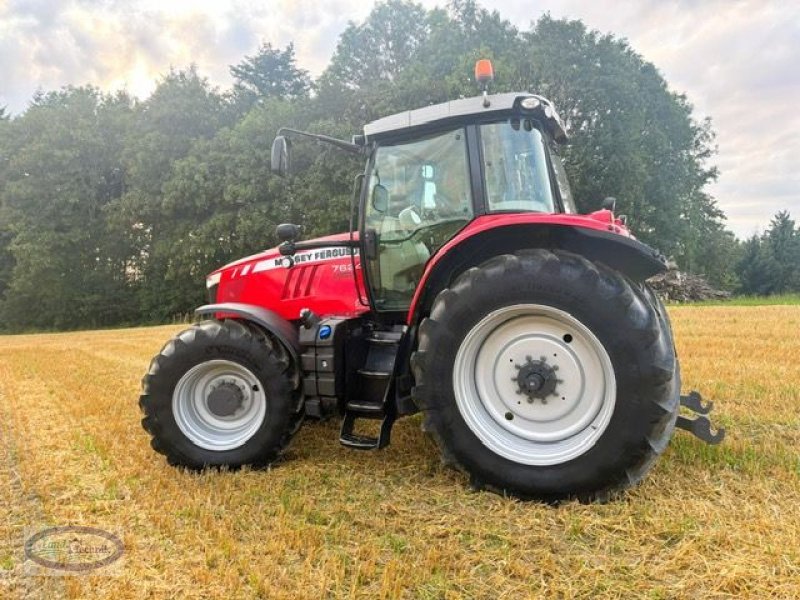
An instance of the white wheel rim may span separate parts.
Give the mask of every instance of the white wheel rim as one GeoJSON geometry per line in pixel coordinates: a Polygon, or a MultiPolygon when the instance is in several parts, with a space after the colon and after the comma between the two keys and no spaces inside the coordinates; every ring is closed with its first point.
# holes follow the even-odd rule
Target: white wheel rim
{"type": "Polygon", "coordinates": [[[606,429],[613,413],[616,399],[616,382],[612,363],[603,345],[588,328],[570,314],[546,305],[525,304],[504,307],[490,313],[467,333],[457,352],[453,373],[453,387],[458,408],[467,425],[486,447],[503,457],[525,465],[555,465],[577,458],[593,447],[606,429]],[[539,392],[524,391],[519,378],[533,370],[544,372],[547,383],[539,392]],[[530,393],[543,393],[555,386],[548,398],[531,398],[530,393]]]}
{"type": "Polygon", "coordinates": [[[172,409],[176,423],[181,431],[192,443],[207,450],[224,451],[237,448],[245,444],[260,428],[266,416],[266,398],[261,383],[249,369],[235,362],[224,360],[212,360],[197,365],[185,373],[176,386],[172,398],[172,409]]]}

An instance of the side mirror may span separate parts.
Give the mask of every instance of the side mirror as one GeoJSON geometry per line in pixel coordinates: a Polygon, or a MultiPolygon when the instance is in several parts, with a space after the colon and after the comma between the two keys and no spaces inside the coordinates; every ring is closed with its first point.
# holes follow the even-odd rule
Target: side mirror
{"type": "Polygon", "coordinates": [[[277,225],[276,231],[276,235],[281,242],[294,242],[300,237],[301,229],[299,225],[288,223],[277,225]]]}
{"type": "Polygon", "coordinates": [[[290,163],[290,145],[288,140],[283,136],[277,136],[273,142],[271,152],[271,168],[272,172],[282,177],[289,173],[290,163]]]}
{"type": "Polygon", "coordinates": [[[373,208],[380,213],[386,212],[389,205],[389,194],[387,188],[380,184],[376,184],[372,191],[371,200],[373,208]]]}
{"type": "Polygon", "coordinates": [[[602,209],[608,210],[613,213],[615,211],[616,201],[615,197],[606,197],[602,202],[602,209]]]}

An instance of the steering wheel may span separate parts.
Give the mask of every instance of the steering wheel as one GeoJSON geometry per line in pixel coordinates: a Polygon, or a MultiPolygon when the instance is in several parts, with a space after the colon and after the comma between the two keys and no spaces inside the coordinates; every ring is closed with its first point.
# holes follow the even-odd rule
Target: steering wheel
{"type": "Polygon", "coordinates": [[[398,218],[400,226],[405,230],[411,232],[419,228],[423,220],[422,216],[417,211],[416,207],[412,205],[404,209],[399,213],[398,218]]]}

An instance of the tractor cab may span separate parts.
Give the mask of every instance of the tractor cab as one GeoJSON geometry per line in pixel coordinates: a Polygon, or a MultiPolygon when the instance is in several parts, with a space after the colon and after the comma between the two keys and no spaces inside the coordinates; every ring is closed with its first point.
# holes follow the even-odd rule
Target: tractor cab
{"type": "MultiPolygon", "coordinates": [[[[510,214],[547,215],[576,213],[565,170],[556,148],[568,138],[553,104],[543,97],[527,93],[485,94],[481,96],[461,99],[392,115],[364,125],[363,135],[354,136],[352,143],[288,129],[280,130],[273,146],[273,171],[284,175],[290,162],[287,135],[309,136],[366,157],[366,169],[357,199],[358,244],[371,307],[377,312],[404,313],[410,308],[428,262],[449,241],[477,218],[510,214]]],[[[292,251],[309,246],[290,239],[292,251]]]]}
{"type": "Polygon", "coordinates": [[[367,124],[359,141],[370,149],[360,214],[364,256],[372,301],[378,311],[408,310],[427,260],[478,216],[507,213],[575,213],[561,159],[555,153],[555,140],[565,140],[563,128],[552,105],[546,99],[528,94],[503,94],[459,100],[395,115],[367,124]]]}

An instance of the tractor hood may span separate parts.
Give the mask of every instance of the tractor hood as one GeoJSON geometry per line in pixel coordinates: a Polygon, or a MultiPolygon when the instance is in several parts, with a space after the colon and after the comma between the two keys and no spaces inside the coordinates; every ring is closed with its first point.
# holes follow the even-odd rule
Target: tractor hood
{"type": "MultiPolygon", "coordinates": [[[[354,317],[367,311],[366,300],[358,250],[335,245],[299,251],[291,257],[281,255],[277,247],[232,262],[211,273],[206,280],[210,301],[218,303],[231,302],[250,304],[271,310],[288,320],[297,320],[302,309],[309,308],[322,317],[331,314],[354,317]]],[[[348,232],[305,241],[337,243],[351,239],[348,232]]]]}

